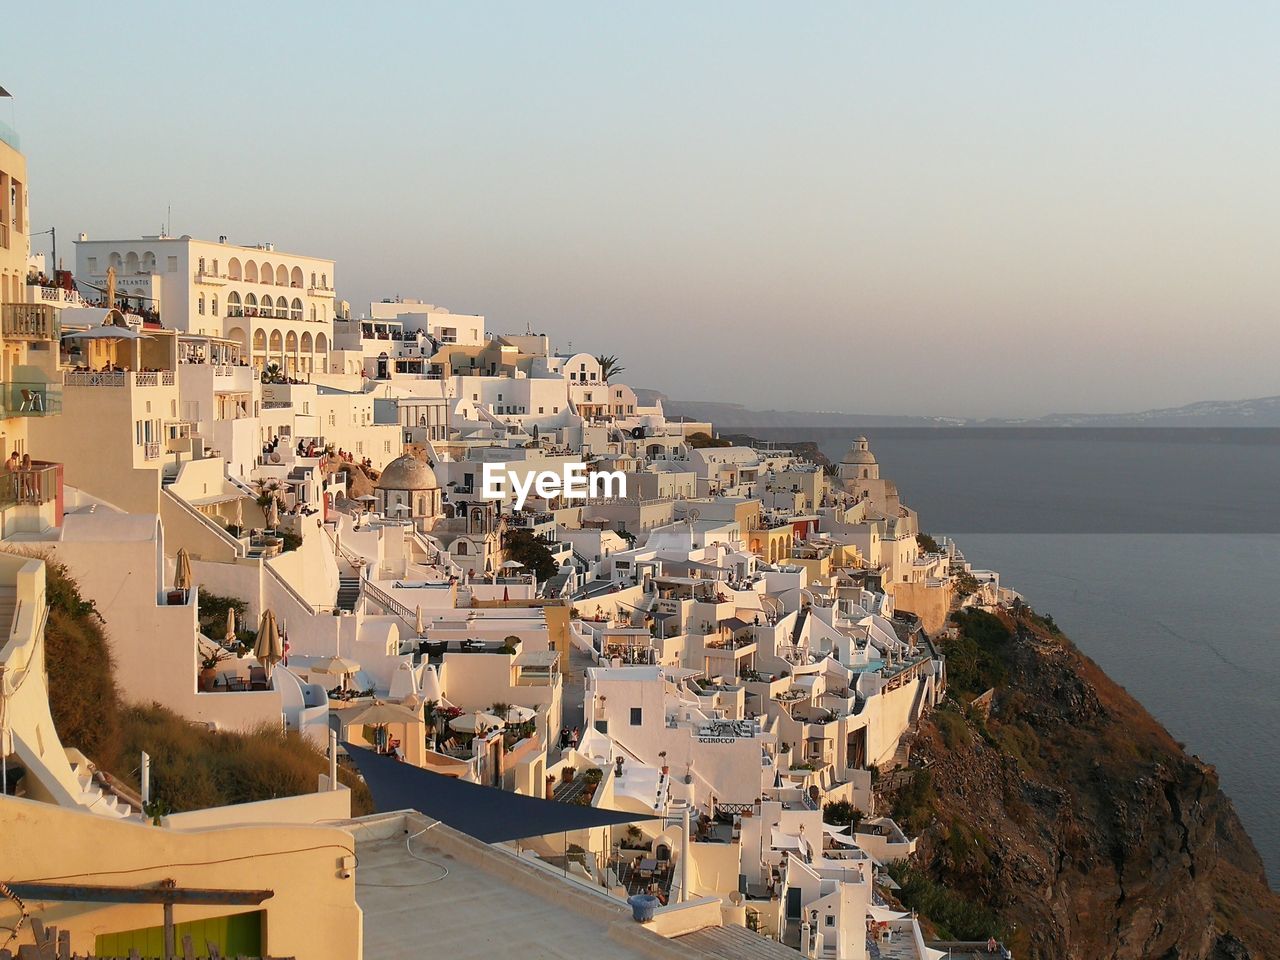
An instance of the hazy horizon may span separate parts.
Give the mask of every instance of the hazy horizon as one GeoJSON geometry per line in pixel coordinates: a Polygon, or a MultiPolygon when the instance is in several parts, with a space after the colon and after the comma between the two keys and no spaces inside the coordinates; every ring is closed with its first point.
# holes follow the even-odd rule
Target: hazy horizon
{"type": "Polygon", "coordinates": [[[63,263],[73,264],[73,238],[156,234],[172,204],[172,231],[335,258],[339,295],[361,313],[371,299],[404,295],[487,316],[491,331],[546,331],[558,346],[619,354],[628,382],[682,399],[736,402],[757,408],[977,417],[1132,411],[1277,394],[1274,256],[1280,245],[1280,193],[1267,187],[1280,160],[1280,94],[1274,80],[1280,12],[1244,3],[1204,7],[1153,2],[1122,5],[791,7],[745,4],[642,8],[400,5],[327,13],[310,4],[224,5],[213,15],[152,3],[134,4],[120,30],[98,8],[74,3],[56,18],[28,5],[7,15],[14,36],[0,81],[16,99],[0,102],[0,119],[17,127],[29,165],[32,230],[57,226],[63,263]]]}

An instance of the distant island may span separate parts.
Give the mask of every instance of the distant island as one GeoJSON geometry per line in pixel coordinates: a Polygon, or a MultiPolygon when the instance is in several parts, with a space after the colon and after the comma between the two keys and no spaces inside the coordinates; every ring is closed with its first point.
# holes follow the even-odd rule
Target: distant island
{"type": "Polygon", "coordinates": [[[660,398],[667,417],[712,422],[722,429],[736,430],[783,427],[825,428],[906,427],[1172,427],[1280,427],[1280,396],[1224,401],[1202,401],[1182,406],[1112,414],[1084,414],[1058,413],[1036,418],[971,418],[940,416],[904,416],[850,413],[833,411],[755,410],[740,404],[672,399],[657,391],[637,389],[636,393],[642,403],[650,404],[660,398]]]}

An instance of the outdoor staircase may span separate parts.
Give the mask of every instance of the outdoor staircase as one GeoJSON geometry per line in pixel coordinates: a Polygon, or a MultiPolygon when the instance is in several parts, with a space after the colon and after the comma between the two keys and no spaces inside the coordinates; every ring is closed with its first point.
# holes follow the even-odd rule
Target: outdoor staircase
{"type": "Polygon", "coordinates": [[[93,769],[81,760],[71,760],[71,768],[81,789],[80,802],[97,814],[124,819],[136,813],[130,805],[102,786],[95,777],[93,769]]]}
{"type": "Polygon", "coordinates": [[[354,611],[361,594],[359,577],[340,576],[336,605],[338,609],[349,612],[354,611]]]}

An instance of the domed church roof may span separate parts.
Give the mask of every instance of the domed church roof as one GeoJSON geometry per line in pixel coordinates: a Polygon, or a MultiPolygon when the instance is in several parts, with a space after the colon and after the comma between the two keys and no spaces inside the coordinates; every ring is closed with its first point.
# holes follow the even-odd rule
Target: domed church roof
{"type": "Polygon", "coordinates": [[[404,454],[388,464],[376,482],[376,488],[384,490],[423,490],[436,489],[439,485],[433,470],[425,463],[412,454],[404,454]]]}
{"type": "Polygon", "coordinates": [[[849,450],[844,457],[841,462],[845,464],[873,464],[877,463],[875,456],[868,448],[868,440],[863,436],[858,436],[853,442],[849,450]]]}

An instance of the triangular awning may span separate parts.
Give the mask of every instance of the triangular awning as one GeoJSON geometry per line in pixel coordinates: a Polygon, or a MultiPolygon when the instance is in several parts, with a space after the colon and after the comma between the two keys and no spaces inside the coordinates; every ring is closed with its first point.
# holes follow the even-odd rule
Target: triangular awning
{"type": "Polygon", "coordinates": [[[376,809],[381,812],[412,809],[486,843],[495,843],[574,830],[656,819],[654,815],[588,807],[521,795],[471,783],[432,772],[379,754],[346,742],[345,747],[371,791],[376,809]]]}

